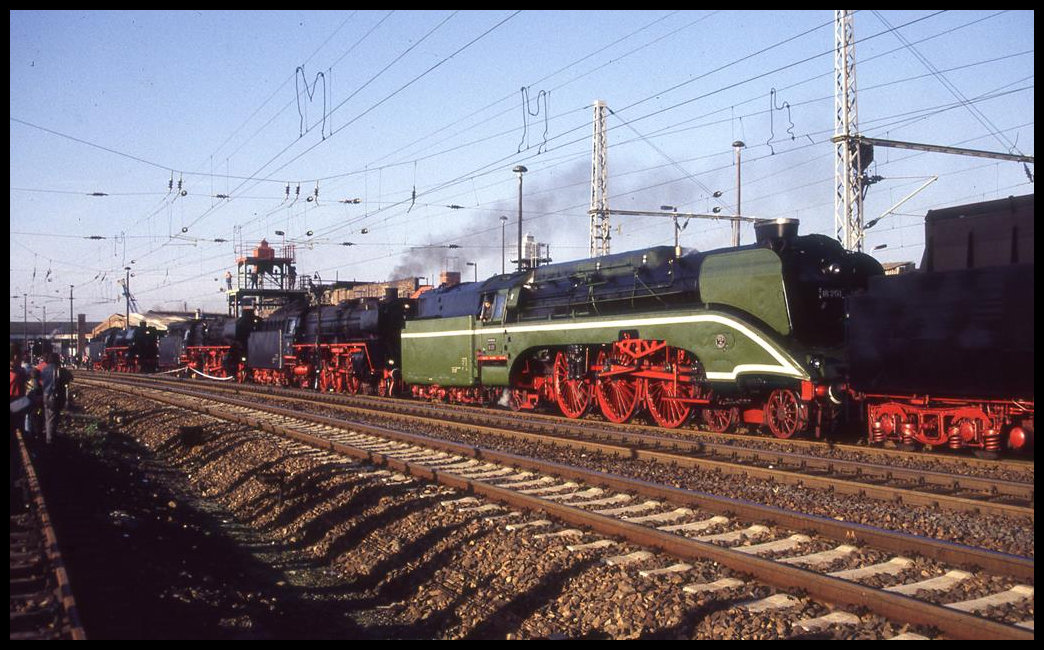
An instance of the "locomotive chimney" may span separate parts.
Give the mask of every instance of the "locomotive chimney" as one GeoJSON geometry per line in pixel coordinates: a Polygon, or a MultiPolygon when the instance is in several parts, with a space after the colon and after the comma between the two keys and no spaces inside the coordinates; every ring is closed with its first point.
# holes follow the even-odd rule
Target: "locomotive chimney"
{"type": "Polygon", "coordinates": [[[798,232],[799,223],[798,219],[782,218],[767,220],[759,222],[754,225],[756,240],[757,245],[763,245],[766,243],[773,245],[787,241],[797,236],[798,232]]]}
{"type": "Polygon", "coordinates": [[[394,287],[386,287],[384,291],[384,300],[388,301],[392,301],[396,299],[398,295],[398,289],[394,287]]]}

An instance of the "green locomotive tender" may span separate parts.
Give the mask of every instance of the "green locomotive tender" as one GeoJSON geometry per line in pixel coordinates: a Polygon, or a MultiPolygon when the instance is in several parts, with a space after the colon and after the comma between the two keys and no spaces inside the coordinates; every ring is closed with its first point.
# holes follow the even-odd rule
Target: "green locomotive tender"
{"type": "Polygon", "coordinates": [[[667,246],[548,266],[430,291],[420,298],[416,316],[407,322],[401,338],[403,378],[416,396],[471,403],[505,400],[515,409],[534,409],[542,402],[554,404],[566,415],[577,419],[595,407],[610,421],[625,422],[644,409],[663,427],[678,427],[695,414],[711,429],[725,431],[740,422],[767,427],[782,439],[810,429],[825,433],[841,410],[845,299],[851,291],[865,289],[869,277],[883,273],[880,264],[867,255],[844,251],[838,242],[821,235],[798,236],[796,220],[778,220],[758,225],[756,245],[680,255],[667,246]]]}

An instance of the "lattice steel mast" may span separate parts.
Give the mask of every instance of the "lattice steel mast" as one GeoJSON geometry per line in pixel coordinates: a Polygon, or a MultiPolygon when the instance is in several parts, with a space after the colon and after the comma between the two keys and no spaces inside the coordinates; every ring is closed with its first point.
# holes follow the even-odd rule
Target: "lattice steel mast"
{"type": "Polygon", "coordinates": [[[861,251],[863,242],[863,217],[861,172],[863,168],[859,143],[852,137],[858,134],[858,115],[856,93],[853,17],[851,10],[835,10],[835,119],[834,140],[836,148],[835,159],[835,224],[836,236],[845,249],[861,251]]]}
{"type": "Polygon", "coordinates": [[[590,257],[598,257],[610,254],[610,217],[608,197],[607,140],[606,114],[607,106],[604,101],[598,100],[594,102],[594,116],[591,183],[590,224],[590,257]]]}

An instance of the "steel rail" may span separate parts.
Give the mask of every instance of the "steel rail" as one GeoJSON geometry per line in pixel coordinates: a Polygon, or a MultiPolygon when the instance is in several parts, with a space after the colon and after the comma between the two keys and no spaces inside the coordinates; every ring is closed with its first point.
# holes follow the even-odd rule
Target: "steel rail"
{"type": "Polygon", "coordinates": [[[56,533],[28,449],[21,431],[16,431],[17,443],[28,491],[31,496],[31,504],[40,530],[43,536],[44,550],[49,568],[55,579],[55,594],[59,601],[66,620],[68,638],[75,640],[86,640],[86,634],[79,617],[79,612],[73,592],[71,583],[63,561],[56,533]]]}

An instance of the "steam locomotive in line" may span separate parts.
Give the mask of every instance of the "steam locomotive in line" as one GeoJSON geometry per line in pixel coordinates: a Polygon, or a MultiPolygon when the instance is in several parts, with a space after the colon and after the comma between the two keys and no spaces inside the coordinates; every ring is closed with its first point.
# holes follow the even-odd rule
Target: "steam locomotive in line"
{"type": "Polygon", "coordinates": [[[919,272],[872,279],[867,291],[849,299],[849,382],[865,409],[866,434],[871,441],[895,440],[901,443],[958,449],[966,446],[993,452],[1005,447],[1027,450],[1032,447],[1034,410],[1034,327],[1033,194],[928,212],[925,222],[926,245],[919,272]]]}
{"type": "Polygon", "coordinates": [[[116,372],[154,372],[158,369],[157,349],[160,333],[156,328],[144,325],[124,329],[112,328],[107,330],[88,344],[87,349],[91,366],[98,369],[116,372]]]}
{"type": "Polygon", "coordinates": [[[241,381],[246,380],[246,366],[242,361],[247,349],[249,335],[261,324],[251,311],[238,318],[199,314],[196,318],[169,325],[167,335],[157,343],[158,365],[165,370],[176,367],[186,367],[204,376],[218,379],[235,378],[241,381]]]}
{"type": "MultiPolygon", "coordinates": [[[[845,251],[836,240],[820,235],[798,235],[796,221],[783,219],[758,224],[756,244],[682,255],[669,246],[527,269],[477,282],[440,287],[414,298],[387,295],[327,305],[292,302],[262,320],[250,314],[223,322],[193,323],[159,344],[158,367],[189,366],[211,376],[337,392],[400,395],[529,411],[547,406],[575,419],[595,411],[611,422],[626,422],[644,413],[661,427],[676,428],[694,419],[703,428],[723,432],[739,426],[762,427],[781,439],[799,435],[829,436],[847,425],[862,427],[871,441],[996,451],[1003,447],[1029,449],[1033,432],[1033,341],[1032,200],[1028,196],[1029,248],[1013,235],[1006,248],[1015,259],[977,264],[971,259],[984,245],[971,243],[982,225],[970,229],[965,264],[926,259],[926,270],[890,278],[870,255],[845,251]]],[[[948,249],[932,242],[958,225],[987,222],[986,233],[1009,232],[990,220],[931,218],[927,257],[948,249]]],[[[121,369],[146,370],[145,361],[121,369]]]]}

